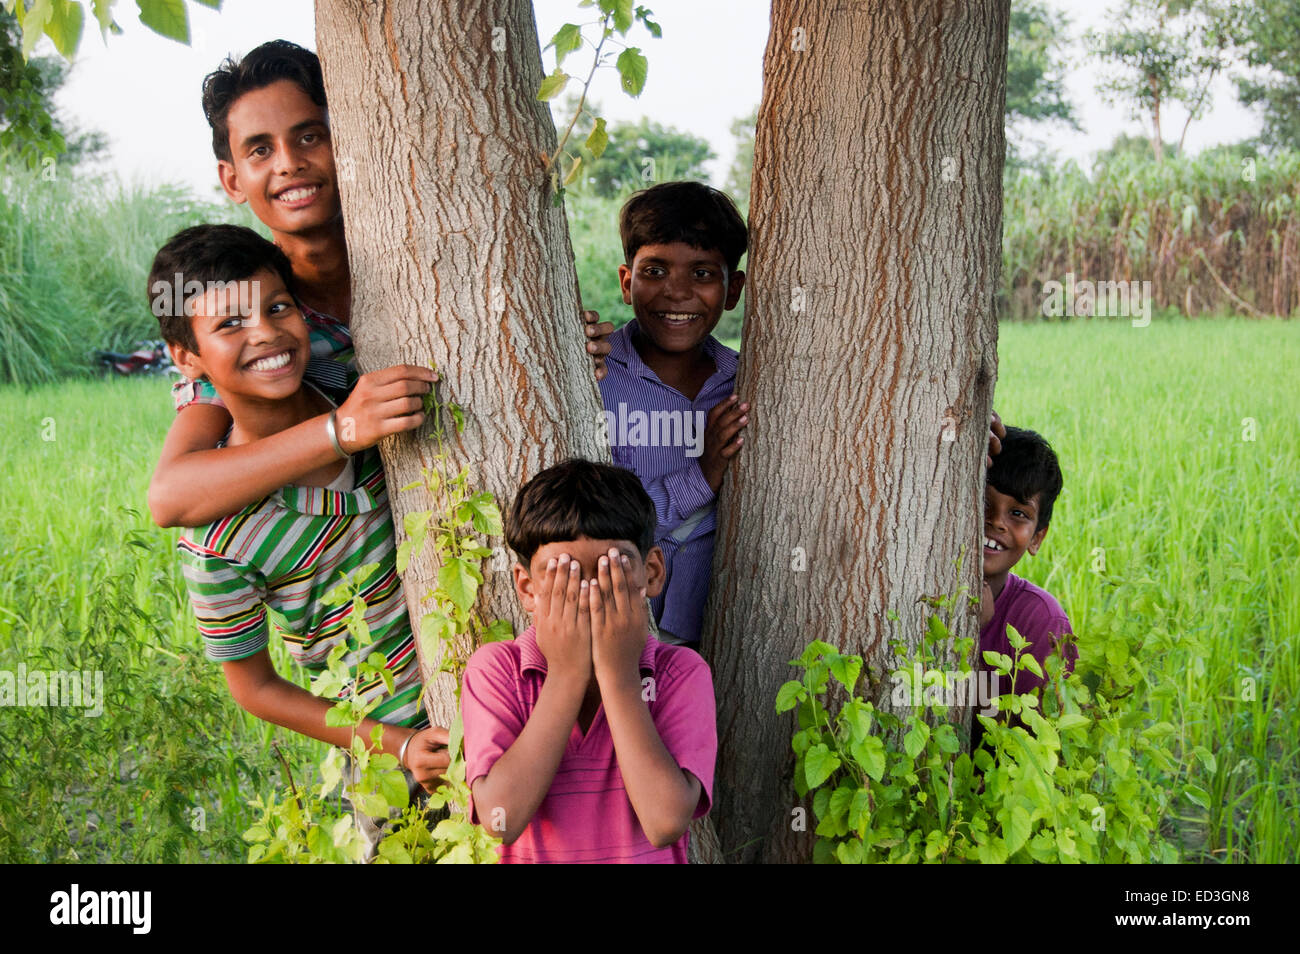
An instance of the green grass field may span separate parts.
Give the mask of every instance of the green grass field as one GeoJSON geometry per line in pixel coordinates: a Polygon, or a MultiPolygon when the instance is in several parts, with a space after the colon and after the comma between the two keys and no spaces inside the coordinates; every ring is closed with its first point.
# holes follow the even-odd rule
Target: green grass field
{"type": "MultiPolygon", "coordinates": [[[[1300,448],[1296,384],[1300,377],[1300,325],[1278,321],[1170,320],[1135,329],[1127,323],[1003,324],[997,407],[1006,422],[1042,431],[1059,453],[1067,480],[1044,549],[1017,569],[1055,594],[1069,612],[1086,657],[1090,628],[1122,626],[1145,642],[1134,663],[1158,687],[1156,716],[1174,725],[1175,782],[1205,795],[1179,800],[1161,828],[1187,861],[1295,862],[1300,852],[1300,722],[1295,716],[1300,678],[1300,518],[1296,517],[1300,448]],[[1214,758],[1192,758],[1204,746],[1214,758]]],[[[175,534],[154,528],[145,511],[145,488],[171,413],[165,385],[157,380],[80,381],[0,391],[0,461],[7,505],[0,517],[0,669],[103,671],[105,713],[96,719],[70,708],[18,707],[0,709],[0,861],[241,861],[245,853],[239,835],[251,821],[246,798],[284,784],[269,743],[275,739],[303,781],[320,748],[245,716],[229,698],[218,668],[203,661],[171,551],[175,534]]]]}

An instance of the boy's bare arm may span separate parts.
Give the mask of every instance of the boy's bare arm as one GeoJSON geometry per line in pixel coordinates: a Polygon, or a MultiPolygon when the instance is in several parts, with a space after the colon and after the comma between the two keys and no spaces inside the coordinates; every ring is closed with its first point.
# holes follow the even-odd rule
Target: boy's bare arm
{"type": "MultiPolygon", "coordinates": [[[[256,717],[318,740],[345,748],[349,748],[354,733],[369,744],[373,729],[382,724],[368,717],[354,730],[346,726],[333,727],[326,725],[325,716],[333,704],[281,678],[272,665],[268,651],[264,649],[253,656],[240,660],[223,663],[223,670],[233,698],[243,708],[256,717]]],[[[407,766],[425,789],[433,791],[450,761],[447,751],[448,733],[442,726],[419,730],[383,724],[382,751],[397,757],[408,737],[412,739],[406,753],[407,766]]]]}
{"type": "Polygon", "coordinates": [[[589,587],[593,664],[620,771],[628,796],[649,842],[659,849],[675,843],[685,831],[701,798],[701,782],[679,766],[661,739],[643,695],[639,664],[648,628],[644,591],[632,594],[625,574],[630,562],[613,550],[599,562],[597,586],[589,587]]]}
{"type": "Polygon", "coordinates": [[[506,845],[513,843],[526,828],[550,788],[581,708],[591,678],[590,615],[579,609],[585,591],[578,564],[566,559],[549,563],[539,593],[534,619],[539,648],[547,660],[547,674],[536,704],[519,735],[485,775],[472,784],[472,793],[480,822],[502,809],[505,830],[499,833],[506,845]]]}
{"type": "MultiPolygon", "coordinates": [[[[159,526],[201,526],[252,505],[263,497],[338,459],[325,427],[329,414],[322,414],[269,437],[237,447],[216,448],[230,427],[231,417],[223,407],[199,404],[184,408],[172,423],[150,485],[148,500],[152,517],[159,526]]],[[[431,369],[403,364],[362,376],[350,396],[337,410],[337,435],[345,451],[352,453],[373,445],[384,436],[417,427],[423,422],[422,395],[428,392],[437,376],[431,369]]]]}

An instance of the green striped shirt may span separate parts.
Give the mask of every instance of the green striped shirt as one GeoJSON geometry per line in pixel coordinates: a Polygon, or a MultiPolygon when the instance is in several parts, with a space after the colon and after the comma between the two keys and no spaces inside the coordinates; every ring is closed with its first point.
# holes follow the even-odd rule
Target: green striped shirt
{"type": "Polygon", "coordinates": [[[383,723],[414,727],[428,724],[422,707],[419,665],[400,580],[396,571],[394,530],[384,475],[378,452],[371,448],[354,457],[356,480],[352,491],[288,485],[238,513],[200,528],[185,530],[178,543],[184,575],[208,659],[222,662],[243,659],[265,650],[269,637],[267,606],[277,610],[289,624],[284,636],[291,655],[308,671],[323,671],[329,651],[342,643],[349,647],[344,659],[353,677],[340,691],[340,699],[351,693],[358,659],[377,651],[383,653],[396,686],[390,697],[381,679],[371,677],[358,688],[364,699],[384,699],[370,714],[383,723]],[[362,586],[360,595],[366,603],[365,620],[375,641],[359,650],[346,625],[353,604],[325,605],[323,595],[368,562],[380,564],[362,586]]]}

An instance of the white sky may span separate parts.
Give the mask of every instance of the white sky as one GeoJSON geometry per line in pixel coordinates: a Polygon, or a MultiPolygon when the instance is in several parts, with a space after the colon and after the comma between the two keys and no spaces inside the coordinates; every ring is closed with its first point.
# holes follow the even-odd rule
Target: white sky
{"type": "MultiPolygon", "coordinates": [[[[119,2],[114,10],[126,33],[103,42],[90,19],[70,80],[57,99],[61,109],[83,127],[102,130],[111,138],[109,169],[128,179],[146,182],[180,181],[207,195],[215,189],[215,165],[199,97],[202,78],[229,53],[241,54],[269,38],[284,38],[315,49],[312,0],[225,0],[220,14],[189,3],[193,41],[189,48],[154,34],[135,21],[134,3],[119,2]]],[[[756,105],[761,94],[761,60],[768,30],[767,0],[643,0],[663,28],[663,38],[655,41],[636,26],[630,42],[643,48],[650,62],[644,95],[634,101],[619,91],[614,70],[600,71],[592,92],[609,121],[647,117],[706,138],[720,158],[712,164],[713,179],[720,185],[735,150],[728,126],[756,105]]],[[[1104,27],[1108,8],[1102,3],[1077,0],[1047,0],[1070,16],[1074,41],[1066,83],[1084,132],[1046,128],[1035,135],[1059,154],[1086,163],[1120,131],[1141,132],[1122,107],[1107,106],[1094,91],[1100,67],[1083,54],[1078,38],[1087,27],[1104,27]]],[[[1228,82],[1216,86],[1213,112],[1192,125],[1187,144],[1192,151],[1256,134],[1259,122],[1236,102],[1228,82]]],[[[543,44],[565,20],[577,22],[591,12],[577,9],[577,0],[534,0],[543,44]]],[[[1165,139],[1177,139],[1185,114],[1175,105],[1166,110],[1165,139]]],[[[548,71],[554,60],[548,51],[543,58],[548,71]]],[[[53,52],[47,40],[40,51],[53,52]]]]}

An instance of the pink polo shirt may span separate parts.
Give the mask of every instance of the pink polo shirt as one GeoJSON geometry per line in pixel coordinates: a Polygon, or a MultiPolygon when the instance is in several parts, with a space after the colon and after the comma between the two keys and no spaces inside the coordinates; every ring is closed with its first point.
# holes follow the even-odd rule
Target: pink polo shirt
{"type": "MultiPolygon", "coordinates": [[[[670,846],[657,850],[647,839],[625,791],[603,705],[599,706],[585,738],[575,723],[552,784],[526,829],[514,843],[499,848],[503,863],[686,863],[688,834],[670,846]]],[[[487,644],[476,651],[467,664],[461,698],[467,778],[470,785],[487,774],[518,737],[536,705],[548,668],[531,626],[515,640],[487,644]]],[[[664,746],[680,766],[701,781],[702,792],[694,817],[705,815],[710,808],[716,751],[715,703],[709,667],[691,648],[662,644],[649,633],[639,664],[647,689],[649,711],[664,746]]],[[[474,811],[472,819],[483,824],[474,811]]]]}

